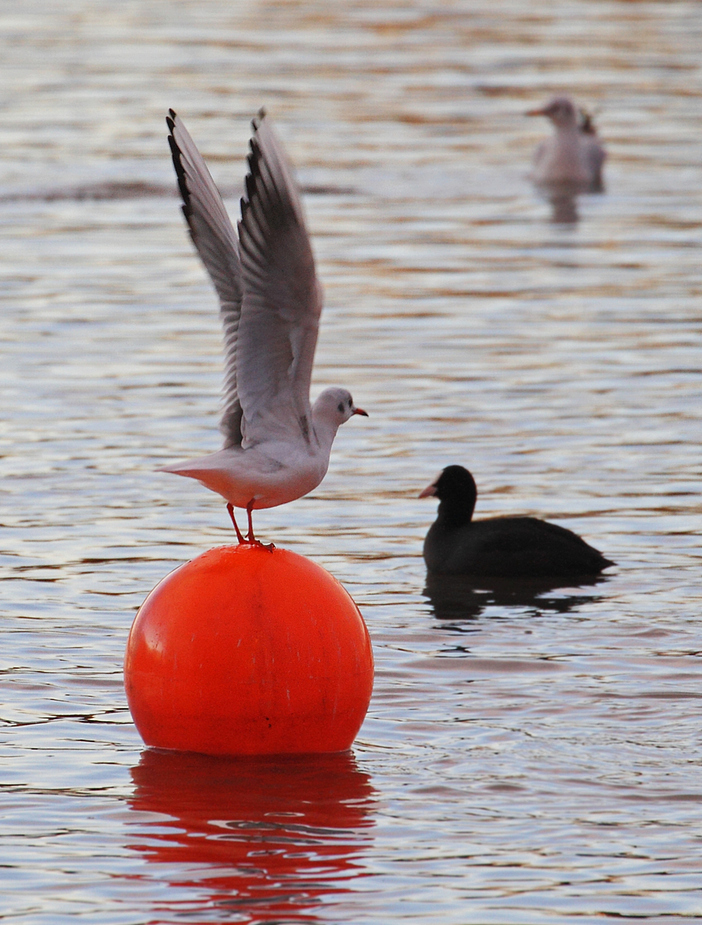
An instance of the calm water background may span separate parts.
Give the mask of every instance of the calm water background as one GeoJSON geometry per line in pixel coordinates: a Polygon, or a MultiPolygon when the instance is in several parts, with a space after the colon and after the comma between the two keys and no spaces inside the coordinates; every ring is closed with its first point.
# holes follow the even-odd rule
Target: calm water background
{"type": "Polygon", "coordinates": [[[332,922],[586,922],[608,917],[654,922],[702,919],[700,456],[702,309],[702,9],[698,3],[439,0],[319,2],[28,0],[0,8],[1,453],[2,682],[0,914],[17,923],[332,922]],[[345,384],[372,417],[350,422],[338,435],[328,479],[309,498],[258,515],[261,536],[315,559],[343,581],[362,608],[374,642],[377,676],[373,702],[352,755],[295,762],[223,763],[145,752],[126,708],[120,663],[135,610],[158,580],[183,561],[232,537],[222,502],[198,485],[153,471],[162,462],[215,449],[221,364],[216,300],[187,238],[176,199],[163,117],[170,105],[184,117],[235,211],[252,114],[265,103],[298,166],[326,297],[314,388],[345,384]],[[469,465],[482,489],[477,513],[539,513],[577,531],[619,563],[605,582],[527,596],[426,588],[420,545],[436,506],[415,496],[450,461],[469,465]],[[548,129],[522,113],[561,90],[593,109],[609,150],[605,194],[580,198],[577,223],[560,224],[526,178],[532,149],[548,129]]]}

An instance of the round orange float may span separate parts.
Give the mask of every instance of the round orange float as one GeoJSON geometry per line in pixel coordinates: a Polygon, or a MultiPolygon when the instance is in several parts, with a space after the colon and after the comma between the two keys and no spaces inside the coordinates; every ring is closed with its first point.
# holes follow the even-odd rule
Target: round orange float
{"type": "Polygon", "coordinates": [[[315,563],[288,550],[245,544],[215,548],[176,569],[151,592],[137,614],[129,634],[124,665],[125,688],[132,717],[146,745],[216,755],[340,752],[349,749],[365,717],[373,685],[373,656],[368,632],[356,604],[337,580],[315,563]]]}

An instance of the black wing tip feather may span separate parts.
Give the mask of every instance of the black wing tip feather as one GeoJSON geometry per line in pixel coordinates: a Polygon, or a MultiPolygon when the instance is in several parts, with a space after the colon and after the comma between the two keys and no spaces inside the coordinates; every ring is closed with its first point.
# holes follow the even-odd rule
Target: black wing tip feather
{"type": "Polygon", "coordinates": [[[262,153],[260,145],[256,136],[267,114],[265,107],[261,107],[251,123],[253,134],[249,142],[249,154],[247,155],[248,171],[245,181],[245,196],[241,199],[242,219],[251,199],[255,193],[256,189],[256,185],[260,177],[260,164],[262,157],[262,153]]]}
{"type": "Polygon", "coordinates": [[[180,193],[183,200],[182,211],[190,226],[189,218],[192,214],[191,195],[187,183],[187,179],[184,167],[182,161],[182,153],[174,136],[175,121],[176,113],[170,108],[169,115],[166,120],[169,130],[168,141],[180,193]]]}
{"type": "MultiPolygon", "coordinates": [[[[243,222],[248,212],[252,201],[256,194],[258,183],[260,179],[260,164],[262,157],[262,152],[255,135],[249,141],[249,153],[247,157],[248,170],[245,180],[245,195],[240,199],[241,217],[241,221],[243,222]]],[[[257,120],[253,120],[252,124],[255,133],[258,128],[257,120]]]]}

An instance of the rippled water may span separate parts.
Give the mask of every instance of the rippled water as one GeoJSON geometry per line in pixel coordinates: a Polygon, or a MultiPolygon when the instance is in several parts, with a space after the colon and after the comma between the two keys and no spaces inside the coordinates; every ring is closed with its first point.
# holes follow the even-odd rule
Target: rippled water
{"type": "Polygon", "coordinates": [[[687,921],[702,917],[700,686],[700,507],[702,22],[698,3],[439,0],[364,2],[171,0],[150,4],[71,0],[55,6],[29,0],[0,10],[2,143],[0,155],[2,579],[3,595],[0,915],[22,923],[322,922],[546,922],[616,918],[687,921]],[[232,538],[223,504],[199,486],[153,471],[161,462],[217,448],[220,337],[215,298],[187,239],[176,200],[163,119],[169,105],[183,115],[235,210],[251,115],[265,103],[298,166],[326,297],[314,388],[343,383],[372,415],[342,428],[326,482],[308,498],[258,515],[260,535],[319,561],[343,581],[362,608],[374,642],[377,676],[370,712],[351,755],[281,761],[224,762],[144,751],[126,708],[120,663],[135,609],[161,577],[188,558],[232,538]],[[435,507],[415,495],[449,461],[470,466],[481,490],[477,513],[535,513],[575,529],[619,564],[606,580],[590,586],[521,592],[426,586],[420,546],[435,507]],[[580,197],[575,222],[560,223],[526,178],[531,151],[548,129],[522,112],[564,90],[594,110],[610,153],[604,194],[580,197]]]}

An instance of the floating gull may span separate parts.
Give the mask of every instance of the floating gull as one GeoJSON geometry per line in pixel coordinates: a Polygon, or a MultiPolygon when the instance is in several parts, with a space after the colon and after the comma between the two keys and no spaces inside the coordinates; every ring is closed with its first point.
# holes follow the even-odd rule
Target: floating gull
{"type": "Polygon", "coordinates": [[[556,97],[546,106],[528,111],[529,116],[545,115],[553,124],[556,133],[539,145],[534,158],[532,177],[535,183],[547,186],[557,184],[571,185],[581,191],[598,191],[602,189],[602,168],[606,157],[606,153],[597,136],[591,117],[583,111],[579,112],[568,97],[556,97]]]}

